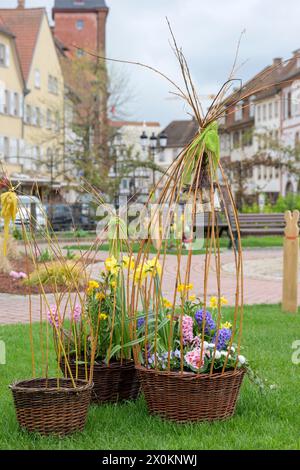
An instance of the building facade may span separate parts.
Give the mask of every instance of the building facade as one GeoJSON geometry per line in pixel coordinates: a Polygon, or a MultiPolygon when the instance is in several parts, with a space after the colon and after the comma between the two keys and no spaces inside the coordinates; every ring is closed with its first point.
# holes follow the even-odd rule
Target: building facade
{"type": "Polygon", "coordinates": [[[109,11],[104,0],[55,0],[53,11],[53,19],[55,23],[54,30],[54,34],[57,39],[68,48],[68,55],[71,57],[75,55],[79,57],[84,54],[84,48],[99,55],[103,55],[105,48],[106,20],[109,11]],[[79,49],[74,46],[77,45],[79,49]]]}
{"type": "Polygon", "coordinates": [[[155,183],[155,178],[158,176],[152,167],[147,167],[146,162],[155,164],[156,154],[155,149],[151,149],[148,145],[143,145],[141,141],[141,136],[143,133],[149,138],[153,136],[157,137],[161,130],[159,122],[111,121],[110,125],[113,131],[112,150],[111,156],[115,160],[110,170],[109,176],[112,178],[119,178],[120,180],[116,196],[126,196],[142,202],[147,201],[152,188],[155,183]],[[134,160],[137,163],[132,171],[127,170],[124,162],[130,159],[134,160]],[[137,165],[139,161],[143,164],[141,166],[137,165]]]}
{"type": "MultiPolygon", "coordinates": [[[[220,119],[221,158],[228,163],[230,168],[236,163],[240,162],[243,172],[242,177],[245,184],[245,197],[250,203],[258,200],[274,202],[280,195],[284,196],[289,193],[296,193],[299,189],[299,181],[295,172],[290,172],[289,159],[293,158],[300,134],[300,51],[296,50],[290,61],[284,61],[280,58],[273,59],[273,63],[252,78],[246,85],[249,91],[249,95],[245,100],[235,103],[236,93],[227,98],[227,107],[225,116],[220,119]]],[[[229,175],[231,179],[233,192],[237,192],[237,184],[233,173],[229,175]]]]}
{"type": "MultiPolygon", "coordinates": [[[[21,183],[24,191],[31,190],[33,184],[37,184],[41,195],[45,198],[53,196],[62,185],[64,173],[64,81],[61,68],[46,12],[43,8],[30,9],[24,8],[24,2],[20,1],[17,9],[0,9],[0,16],[4,24],[14,36],[16,53],[12,53],[18,60],[24,82],[22,93],[12,90],[6,93],[6,99],[11,100],[6,105],[5,109],[11,108],[11,114],[17,115],[21,122],[14,128],[22,127],[21,140],[17,143],[13,138],[4,158],[7,163],[17,165],[15,172],[11,173],[11,178],[21,183]]],[[[9,72],[8,83],[13,84],[18,74],[16,69],[4,69],[0,69],[0,78],[9,72]]],[[[9,125],[3,128],[9,129],[9,125]]]]}
{"type": "Polygon", "coordinates": [[[20,172],[21,168],[19,159],[24,150],[24,130],[23,113],[25,84],[16,45],[15,37],[11,30],[6,26],[0,15],[0,162],[9,176],[15,172],[20,172]]]}

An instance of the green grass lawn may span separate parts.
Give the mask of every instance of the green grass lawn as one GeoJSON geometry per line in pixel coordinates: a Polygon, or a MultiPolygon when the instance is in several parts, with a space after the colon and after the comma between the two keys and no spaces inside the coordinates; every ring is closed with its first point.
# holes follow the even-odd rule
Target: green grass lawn
{"type": "MultiPolygon", "coordinates": [[[[292,342],[300,338],[300,315],[282,314],[279,306],[262,305],[246,307],[245,314],[243,354],[249,359],[253,368],[271,384],[276,384],[276,388],[263,393],[246,378],[243,385],[235,417],[225,422],[205,423],[186,425],[178,425],[148,415],[144,399],[142,397],[135,403],[127,403],[120,405],[92,406],[89,412],[87,424],[85,431],[67,438],[45,437],[30,435],[18,428],[11,396],[8,386],[13,380],[31,377],[31,365],[28,341],[28,325],[0,326],[0,337],[5,341],[7,349],[7,365],[0,365],[0,392],[1,402],[0,425],[0,449],[7,449],[172,449],[300,449],[299,416],[300,365],[292,365],[292,342]]],[[[34,325],[35,344],[38,344],[39,326],[34,325]]],[[[233,309],[227,309],[226,315],[229,319],[233,309]]],[[[54,368],[54,356],[52,350],[51,354],[54,368]]]]}
{"type": "MultiPolygon", "coordinates": [[[[250,236],[242,239],[242,244],[243,248],[258,248],[279,247],[283,247],[283,237],[279,236],[266,236],[260,237],[250,236]]],[[[81,245],[75,244],[68,247],[72,250],[82,250],[83,252],[88,250],[91,248],[91,244],[83,244],[81,245]]],[[[193,254],[200,254],[205,253],[205,249],[202,248],[203,244],[201,241],[200,244],[201,248],[197,249],[197,245],[194,245],[193,254]]],[[[228,248],[229,238],[220,238],[220,248],[228,248]]],[[[137,253],[139,251],[140,245],[137,243],[133,243],[132,246],[133,253],[137,253]]],[[[96,249],[99,251],[108,251],[108,244],[103,244],[96,249]]],[[[168,249],[167,252],[169,254],[176,254],[175,249],[168,249]]],[[[150,253],[156,253],[156,249],[151,245],[150,253]]],[[[187,250],[182,249],[182,254],[188,254],[187,250]]],[[[62,247],[67,249],[67,246],[62,247]]]]}

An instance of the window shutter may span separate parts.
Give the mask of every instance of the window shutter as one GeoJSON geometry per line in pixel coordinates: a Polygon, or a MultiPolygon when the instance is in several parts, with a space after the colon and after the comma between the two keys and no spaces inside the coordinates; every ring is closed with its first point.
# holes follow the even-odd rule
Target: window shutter
{"type": "Polygon", "coordinates": [[[25,141],[22,139],[20,139],[19,142],[19,162],[22,164],[24,164],[25,160],[25,141]]]}
{"type": "Polygon", "coordinates": [[[5,49],[5,63],[6,67],[9,67],[10,63],[10,50],[8,46],[6,46],[5,49]]]}
{"type": "Polygon", "coordinates": [[[19,96],[19,117],[22,118],[23,116],[23,106],[24,102],[22,93],[20,93],[19,96]]]}
{"type": "Polygon", "coordinates": [[[4,111],[5,95],[5,83],[0,81],[0,113],[3,113],[4,111]]]}
{"type": "Polygon", "coordinates": [[[4,137],[2,136],[0,136],[0,160],[3,159],[4,153],[4,137]]]}

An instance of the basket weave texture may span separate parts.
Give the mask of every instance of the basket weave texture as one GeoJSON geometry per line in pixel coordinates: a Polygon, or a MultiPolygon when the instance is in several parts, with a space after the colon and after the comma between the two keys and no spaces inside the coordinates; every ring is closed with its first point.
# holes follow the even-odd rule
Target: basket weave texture
{"type": "MultiPolygon", "coordinates": [[[[98,404],[105,403],[115,403],[126,400],[133,400],[138,397],[140,390],[140,385],[134,363],[133,361],[122,361],[122,365],[120,362],[111,362],[109,366],[102,364],[94,363],[93,377],[94,389],[93,387],[91,401],[98,404]]],[[[70,366],[73,376],[81,379],[85,379],[89,377],[89,365],[81,364],[76,365],[74,361],[69,361],[70,366]]],[[[66,367],[63,359],[61,362],[61,369],[65,377],[69,375],[68,369],[66,367]]]]}
{"type": "Polygon", "coordinates": [[[212,375],[174,372],[159,371],[147,369],[141,366],[136,366],[138,374],[146,400],[149,412],[170,420],[183,423],[188,422],[222,420],[231,417],[234,413],[239,392],[243,379],[245,373],[245,369],[239,369],[222,373],[216,373],[212,375]]]}
{"type": "Polygon", "coordinates": [[[36,379],[16,382],[10,386],[13,395],[17,418],[20,426],[30,432],[38,432],[43,435],[55,434],[64,435],[83,430],[86,420],[91,397],[91,392],[93,385],[81,380],[75,380],[76,388],[74,388],[71,379],[59,378],[59,389],[57,386],[58,382],[58,378],[38,378],[36,379]]]}

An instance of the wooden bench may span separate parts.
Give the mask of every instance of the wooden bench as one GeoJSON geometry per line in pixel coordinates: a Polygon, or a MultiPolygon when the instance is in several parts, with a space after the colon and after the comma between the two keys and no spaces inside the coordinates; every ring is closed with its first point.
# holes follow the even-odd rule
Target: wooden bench
{"type": "MultiPolygon", "coordinates": [[[[283,213],[239,213],[239,219],[240,231],[241,237],[250,236],[282,235],[283,237],[284,232],[285,222],[283,213]]],[[[232,214],[230,216],[231,226],[234,237],[235,243],[237,243],[237,230],[235,220],[232,214]]],[[[228,235],[230,239],[229,229],[228,230],[228,235]]],[[[232,244],[230,240],[230,248],[232,244]]]]}

